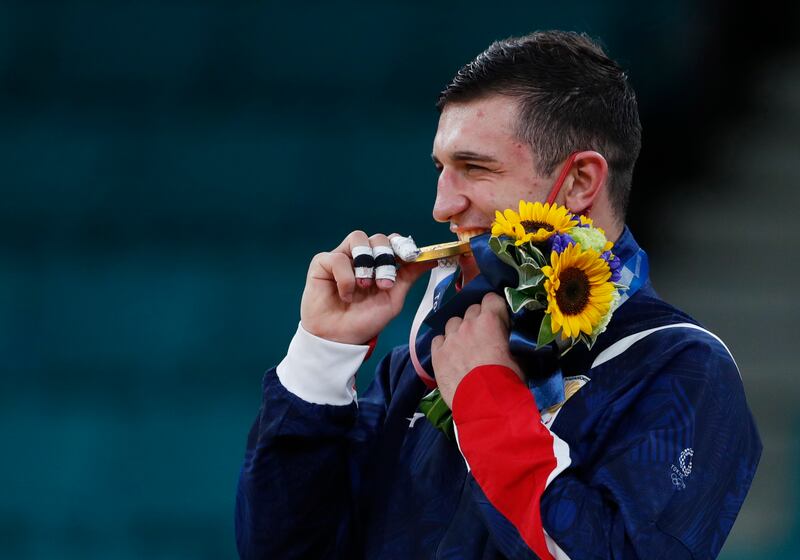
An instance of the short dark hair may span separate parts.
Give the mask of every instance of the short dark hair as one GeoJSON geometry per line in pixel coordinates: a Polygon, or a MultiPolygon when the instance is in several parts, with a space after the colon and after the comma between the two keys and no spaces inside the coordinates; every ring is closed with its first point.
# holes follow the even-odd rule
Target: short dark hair
{"type": "Polygon", "coordinates": [[[609,198],[615,214],[623,223],[628,201],[633,171],[641,146],[641,128],[635,94],[620,66],[608,57],[600,45],[584,34],[560,31],[540,31],[521,37],[513,37],[495,42],[473,60],[460,69],[451,82],[440,94],[436,105],[440,112],[450,102],[467,102],[492,95],[505,95],[518,100],[520,109],[518,136],[530,145],[540,173],[548,175],[573,151],[592,150],[602,153],[609,163],[609,198]]]}

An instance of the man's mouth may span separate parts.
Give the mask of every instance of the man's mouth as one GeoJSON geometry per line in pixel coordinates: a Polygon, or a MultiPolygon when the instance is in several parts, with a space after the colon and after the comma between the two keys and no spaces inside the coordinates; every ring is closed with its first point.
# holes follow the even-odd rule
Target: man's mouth
{"type": "Polygon", "coordinates": [[[489,230],[480,228],[473,228],[456,231],[459,241],[468,241],[472,238],[476,236],[480,235],[489,230]]]}

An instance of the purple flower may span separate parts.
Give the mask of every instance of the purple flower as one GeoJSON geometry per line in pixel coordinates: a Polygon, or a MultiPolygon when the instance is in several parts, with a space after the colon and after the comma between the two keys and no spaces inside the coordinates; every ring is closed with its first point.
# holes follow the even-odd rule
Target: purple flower
{"type": "Polygon", "coordinates": [[[568,246],[570,244],[575,244],[574,240],[569,234],[563,233],[555,233],[551,238],[552,246],[550,248],[558,254],[562,253],[568,246]]]}
{"type": "Polygon", "coordinates": [[[578,214],[573,214],[571,218],[577,222],[576,227],[581,227],[586,228],[593,227],[593,221],[589,218],[585,216],[578,214]]]}
{"type": "Polygon", "coordinates": [[[622,265],[620,259],[609,250],[604,252],[601,256],[608,263],[611,273],[610,282],[618,282],[621,277],[621,271],[622,265]]]}

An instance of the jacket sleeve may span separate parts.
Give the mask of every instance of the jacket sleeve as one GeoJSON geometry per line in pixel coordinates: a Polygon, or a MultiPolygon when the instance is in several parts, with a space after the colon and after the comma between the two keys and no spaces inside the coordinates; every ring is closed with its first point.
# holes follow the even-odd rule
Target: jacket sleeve
{"type": "MultiPolygon", "coordinates": [[[[473,489],[487,526],[501,550],[510,558],[570,559],[595,558],[716,558],[751,483],[762,447],[745,399],[737,368],[725,350],[710,344],[688,345],[628,390],[630,394],[612,401],[602,415],[601,425],[583,427],[603,440],[596,457],[581,457],[580,466],[575,466],[569,445],[543,424],[531,393],[512,371],[502,366],[482,366],[471,371],[459,386],[452,402],[458,442],[472,476],[473,489]]],[[[609,375],[626,375],[624,371],[607,370],[609,375]]]]}
{"type": "MultiPolygon", "coordinates": [[[[235,524],[237,547],[241,559],[343,558],[351,556],[356,508],[353,487],[355,483],[351,435],[360,417],[355,397],[354,376],[369,350],[368,346],[357,346],[334,343],[310,335],[300,326],[283,361],[265,374],[262,387],[262,405],[248,436],[246,451],[237,489],[235,524]]],[[[370,419],[378,424],[381,418],[369,414],[370,419]]]]}

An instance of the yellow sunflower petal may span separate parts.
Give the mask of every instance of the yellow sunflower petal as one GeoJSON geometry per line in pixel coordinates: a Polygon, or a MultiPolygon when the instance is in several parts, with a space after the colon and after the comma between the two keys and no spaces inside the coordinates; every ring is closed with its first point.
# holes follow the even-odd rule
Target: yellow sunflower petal
{"type": "Polygon", "coordinates": [[[584,311],[584,314],[587,318],[592,326],[593,327],[600,322],[601,316],[600,312],[596,306],[589,304],[584,311]]]}
{"type": "Polygon", "coordinates": [[[580,317],[581,325],[581,331],[588,335],[591,334],[594,325],[586,313],[584,313],[578,317],[580,317]]]}
{"type": "Polygon", "coordinates": [[[567,317],[567,322],[569,326],[569,330],[568,334],[573,337],[577,335],[580,331],[580,321],[578,317],[579,316],[571,315],[567,317]]]}
{"type": "Polygon", "coordinates": [[[524,221],[530,219],[530,212],[528,208],[528,204],[524,200],[520,200],[518,205],[519,215],[520,219],[524,221]]]}

